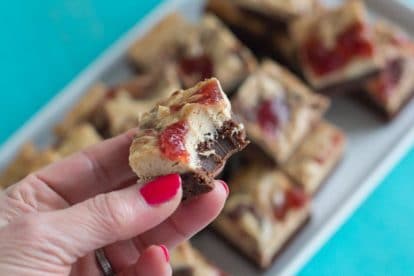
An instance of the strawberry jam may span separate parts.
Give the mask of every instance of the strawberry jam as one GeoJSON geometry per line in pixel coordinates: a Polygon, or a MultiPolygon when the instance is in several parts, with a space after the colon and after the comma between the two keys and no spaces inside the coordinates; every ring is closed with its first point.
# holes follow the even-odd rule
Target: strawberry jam
{"type": "Polygon", "coordinates": [[[170,125],[164,129],[159,138],[159,144],[161,152],[169,159],[173,161],[188,162],[188,158],[189,156],[184,144],[185,140],[185,136],[188,131],[188,126],[185,121],[180,121],[170,125]]]}
{"type": "Polygon", "coordinates": [[[310,66],[314,73],[319,76],[322,76],[338,69],[344,66],[348,63],[355,57],[369,57],[373,55],[374,49],[372,43],[364,36],[365,28],[363,24],[359,23],[355,23],[339,34],[336,38],[336,44],[334,48],[328,49],[316,35],[312,35],[304,45],[304,56],[305,60],[310,66]]]}
{"type": "Polygon", "coordinates": [[[370,84],[376,95],[381,102],[386,102],[392,94],[393,89],[396,87],[401,77],[403,68],[402,60],[397,59],[392,61],[388,63],[386,67],[370,84]]]}
{"type": "Polygon", "coordinates": [[[306,195],[301,188],[293,187],[284,191],[283,200],[278,204],[274,204],[273,209],[273,214],[275,218],[279,220],[283,220],[290,209],[297,209],[302,207],[306,204],[307,200],[308,200],[306,195]]]}
{"type": "Polygon", "coordinates": [[[260,126],[266,133],[270,134],[274,134],[281,126],[283,124],[287,121],[289,115],[289,111],[287,106],[284,101],[278,98],[274,98],[276,99],[268,100],[262,102],[257,111],[257,120],[260,126]]]}
{"type": "Polygon", "coordinates": [[[221,100],[222,100],[222,95],[217,81],[209,81],[199,89],[196,93],[197,94],[202,95],[196,101],[197,103],[204,104],[213,104],[221,100]]]}
{"type": "Polygon", "coordinates": [[[200,79],[198,80],[203,80],[209,78],[213,76],[213,64],[211,60],[207,55],[203,54],[198,56],[184,57],[179,61],[179,67],[184,74],[187,75],[199,75],[200,79]]]}

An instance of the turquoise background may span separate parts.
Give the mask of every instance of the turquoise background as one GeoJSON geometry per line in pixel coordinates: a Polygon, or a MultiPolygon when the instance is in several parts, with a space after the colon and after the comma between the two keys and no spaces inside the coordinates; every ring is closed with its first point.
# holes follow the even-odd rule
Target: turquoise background
{"type": "MultiPolygon", "coordinates": [[[[126,0],[122,1],[92,0],[50,0],[34,1],[14,0],[0,3],[0,31],[1,35],[0,52],[1,59],[0,68],[0,85],[1,89],[0,114],[2,121],[0,129],[0,143],[2,143],[31,116],[44,105],[96,57],[116,39],[126,31],[140,18],[158,4],[161,0],[126,0]]],[[[414,207],[413,203],[414,187],[414,148],[412,148],[379,187],[332,238],[301,271],[300,275],[414,275],[414,207]]]]}

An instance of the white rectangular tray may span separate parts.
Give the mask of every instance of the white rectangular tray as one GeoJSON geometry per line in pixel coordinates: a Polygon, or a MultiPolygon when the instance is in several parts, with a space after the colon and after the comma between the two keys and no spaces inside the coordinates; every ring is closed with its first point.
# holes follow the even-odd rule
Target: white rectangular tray
{"type": "MultiPolygon", "coordinates": [[[[409,148],[414,140],[414,102],[407,106],[399,116],[390,124],[384,124],[374,114],[348,99],[339,98],[334,101],[327,118],[345,130],[349,140],[346,156],[333,175],[329,178],[324,187],[317,195],[313,202],[312,217],[310,221],[275,261],[274,266],[266,272],[260,272],[242,258],[209,231],[204,231],[194,239],[194,243],[214,262],[233,275],[293,275],[301,268],[369,194],[409,148]]],[[[51,131],[54,125],[77,100],[88,87],[100,80],[110,83],[123,79],[131,74],[126,63],[125,51],[137,37],[141,36],[166,14],[172,11],[179,11],[193,20],[198,19],[204,0],[174,0],[166,1],[140,22],[95,61],[45,107],[30,120],[3,145],[0,151],[0,169],[4,168],[25,141],[32,140],[41,146],[50,143],[53,138],[51,131]]],[[[388,0],[367,0],[367,5],[375,15],[388,18],[399,24],[414,35],[414,12],[397,2],[388,0]]]]}

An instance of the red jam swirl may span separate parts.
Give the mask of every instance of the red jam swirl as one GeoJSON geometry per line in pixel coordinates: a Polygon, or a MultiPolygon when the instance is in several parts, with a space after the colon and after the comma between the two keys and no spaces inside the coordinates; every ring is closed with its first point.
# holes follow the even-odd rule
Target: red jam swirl
{"type": "Polygon", "coordinates": [[[205,54],[202,54],[197,56],[183,57],[179,62],[179,67],[184,74],[187,75],[198,75],[200,79],[199,78],[200,81],[209,78],[213,76],[213,64],[210,58],[210,57],[205,54]]]}
{"type": "Polygon", "coordinates": [[[194,102],[198,103],[203,104],[214,104],[218,102],[223,99],[218,82],[216,81],[209,81],[199,89],[195,94],[202,95],[194,102]]]}
{"type": "MultiPolygon", "coordinates": [[[[223,99],[221,91],[218,82],[214,80],[208,82],[201,87],[200,86],[199,90],[194,93],[195,96],[191,99],[186,102],[188,103],[197,103],[205,105],[214,104],[218,102],[223,99]]],[[[173,112],[177,112],[185,105],[181,103],[170,106],[170,110],[173,112]]]]}
{"type": "Polygon", "coordinates": [[[393,90],[398,84],[400,80],[402,75],[403,67],[402,60],[397,59],[392,61],[388,63],[384,70],[375,78],[369,83],[370,88],[374,91],[375,94],[378,98],[378,100],[384,103],[388,101],[388,100],[392,95],[393,90]]]}
{"type": "Polygon", "coordinates": [[[306,203],[308,199],[307,195],[305,194],[303,190],[297,187],[293,187],[284,191],[284,199],[282,203],[277,205],[273,205],[273,213],[274,217],[278,220],[284,220],[285,217],[287,213],[290,209],[298,209],[304,206],[306,203]]]}
{"type": "Polygon", "coordinates": [[[289,112],[288,107],[282,99],[275,98],[271,100],[267,100],[262,102],[257,110],[257,115],[256,113],[257,120],[261,128],[265,133],[269,134],[274,135],[277,130],[279,130],[282,125],[288,120],[289,112]]]}
{"type": "Polygon", "coordinates": [[[366,28],[362,23],[356,23],[350,26],[336,37],[336,44],[334,48],[330,49],[326,48],[322,41],[318,38],[316,34],[312,35],[307,41],[304,46],[304,56],[306,63],[308,63],[313,71],[318,76],[322,76],[332,72],[346,65],[355,57],[369,57],[373,55],[374,51],[373,45],[364,35],[366,28]]]}
{"type": "Polygon", "coordinates": [[[166,127],[160,135],[159,138],[159,146],[161,151],[166,157],[172,161],[176,161],[183,162],[187,163],[188,161],[189,155],[185,147],[185,136],[188,131],[188,127],[187,123],[183,121],[179,121],[166,127]]]}

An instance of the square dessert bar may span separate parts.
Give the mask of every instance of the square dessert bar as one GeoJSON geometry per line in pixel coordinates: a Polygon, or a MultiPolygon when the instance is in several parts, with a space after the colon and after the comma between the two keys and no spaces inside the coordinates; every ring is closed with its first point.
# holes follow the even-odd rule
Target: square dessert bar
{"type": "Polygon", "coordinates": [[[305,223],[309,216],[309,198],[300,187],[296,185],[284,174],[280,170],[258,164],[253,164],[243,169],[229,181],[232,192],[220,216],[213,223],[213,228],[245,255],[255,262],[260,268],[266,268],[271,265],[272,261],[282,248],[305,223]]]}
{"type": "Polygon", "coordinates": [[[145,36],[137,41],[130,49],[129,54],[132,61],[140,68],[147,70],[153,70],[157,68],[165,66],[166,63],[172,63],[175,67],[179,75],[182,85],[186,88],[193,86],[199,81],[215,76],[219,79],[225,91],[232,92],[254,68],[256,64],[256,60],[248,49],[242,45],[232,33],[213,15],[205,15],[197,26],[187,23],[179,15],[175,14],[165,18],[151,31],[145,36]],[[149,51],[148,52],[148,48],[153,48],[149,51]]]}
{"type": "Polygon", "coordinates": [[[222,89],[218,80],[213,78],[202,82],[189,89],[174,92],[168,99],[160,102],[150,111],[142,116],[137,134],[131,145],[129,160],[131,167],[138,177],[140,182],[147,181],[157,176],[175,173],[181,174],[183,182],[183,200],[212,189],[213,179],[220,171],[229,157],[234,153],[244,148],[248,143],[243,125],[233,120],[230,103],[222,89]]]}
{"type": "Polygon", "coordinates": [[[233,107],[235,112],[243,122],[249,137],[252,141],[258,145],[277,163],[282,163],[287,160],[292,153],[315,123],[319,121],[329,105],[329,100],[326,98],[313,92],[308,88],[298,79],[285,69],[271,61],[265,60],[262,64],[241,86],[232,101],[233,107]]]}
{"type": "Polygon", "coordinates": [[[61,137],[57,144],[52,147],[41,150],[31,143],[24,144],[15,158],[3,171],[0,176],[0,189],[18,182],[30,173],[35,171],[70,154],[83,149],[100,141],[101,141],[101,138],[92,126],[88,124],[81,124],[74,127],[67,133],[65,137],[61,137]]]}
{"type": "Polygon", "coordinates": [[[76,125],[85,122],[93,124],[101,135],[106,138],[115,136],[129,129],[137,126],[140,116],[144,113],[148,111],[160,100],[167,97],[176,90],[180,89],[180,85],[177,74],[173,68],[169,66],[165,66],[162,70],[150,72],[136,76],[130,79],[109,87],[101,83],[92,86],[56,127],[56,133],[58,137],[62,137],[76,125]]]}
{"type": "Polygon", "coordinates": [[[314,194],[320,186],[325,178],[332,172],[335,166],[342,156],[345,149],[346,139],[344,134],[341,130],[329,123],[323,121],[318,124],[306,138],[296,151],[286,163],[282,165],[282,169],[299,184],[303,187],[304,191],[308,194],[314,194]]]}
{"type": "Polygon", "coordinates": [[[386,62],[385,67],[376,75],[365,82],[364,88],[366,94],[373,103],[385,114],[387,118],[391,118],[395,116],[410,99],[414,94],[414,79],[412,75],[414,71],[414,43],[403,30],[388,23],[379,21],[375,26],[375,34],[380,51],[385,58],[386,62]]]}
{"type": "Polygon", "coordinates": [[[171,251],[171,264],[173,271],[173,276],[222,276],[227,275],[218,268],[212,264],[196,249],[188,242],[184,242],[171,251]]]}
{"type": "Polygon", "coordinates": [[[308,82],[316,89],[325,92],[332,92],[355,89],[356,86],[360,87],[361,81],[381,68],[383,61],[375,43],[375,38],[373,30],[367,21],[367,13],[362,2],[358,0],[352,0],[347,2],[340,7],[335,9],[327,10],[317,15],[303,17],[294,22],[291,27],[291,36],[295,43],[298,53],[298,57],[301,70],[308,82]]]}
{"type": "Polygon", "coordinates": [[[93,121],[100,131],[106,137],[112,137],[122,133],[129,129],[136,127],[139,123],[139,119],[144,113],[149,111],[159,101],[166,98],[181,88],[176,72],[171,66],[166,66],[163,70],[147,74],[139,75],[127,81],[118,84],[110,89],[109,95],[103,103],[101,108],[95,115],[93,121]]]}

